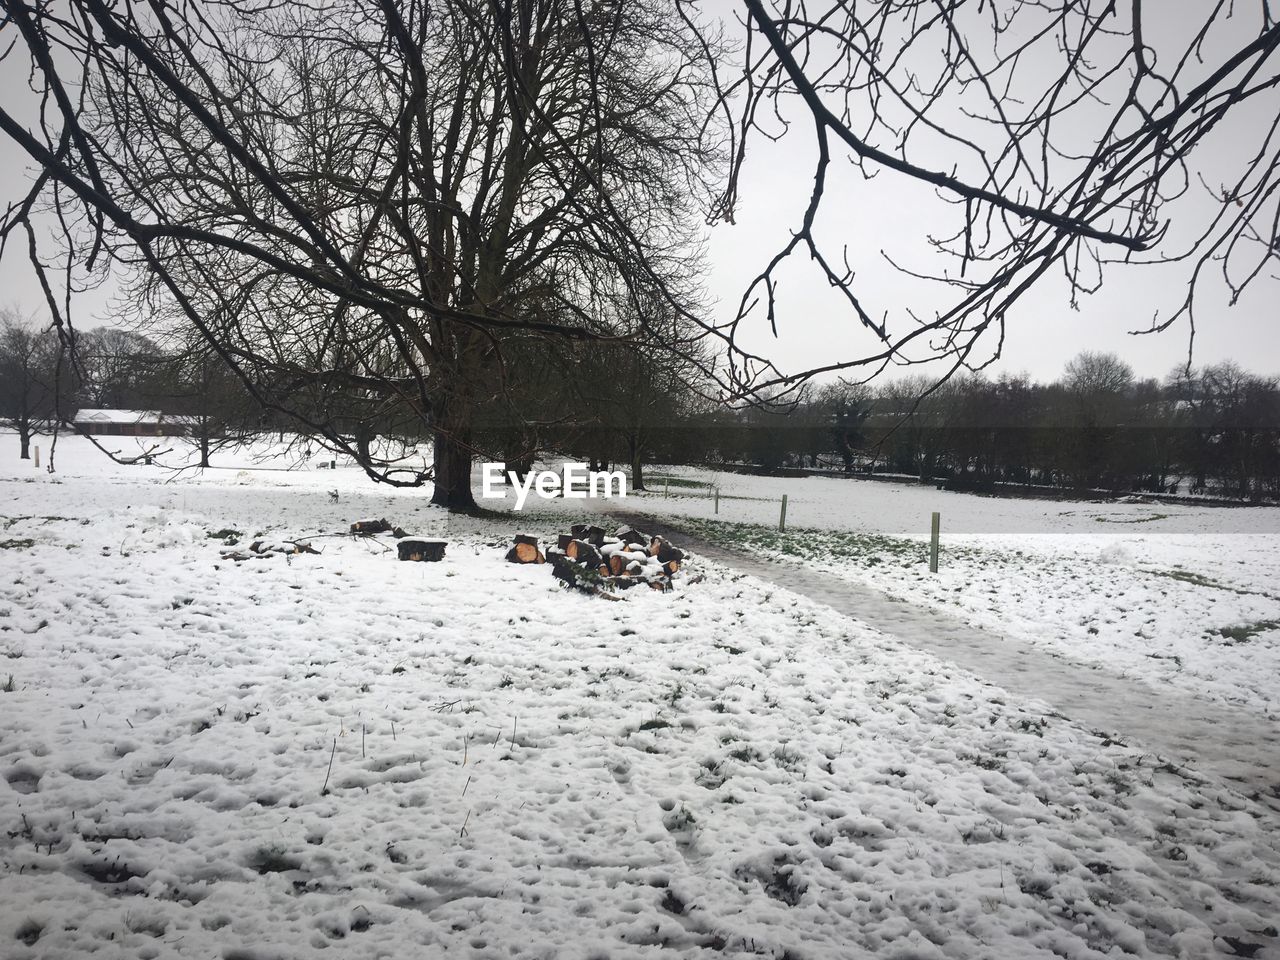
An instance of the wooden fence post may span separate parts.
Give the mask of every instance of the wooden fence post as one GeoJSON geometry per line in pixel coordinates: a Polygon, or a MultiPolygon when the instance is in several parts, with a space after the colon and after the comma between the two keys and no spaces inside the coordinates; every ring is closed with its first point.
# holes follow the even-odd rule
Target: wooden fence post
{"type": "Polygon", "coordinates": [[[714,511],[718,516],[719,508],[720,496],[720,492],[717,486],[714,490],[714,511]]]}
{"type": "Polygon", "coordinates": [[[782,497],[779,527],[780,532],[785,531],[786,512],[787,508],[788,495],[784,494],[782,497]]]}
{"type": "Polygon", "coordinates": [[[40,465],[40,449],[37,444],[34,448],[34,468],[39,469],[40,465]]]}
{"type": "Polygon", "coordinates": [[[939,550],[940,518],[940,512],[933,512],[931,520],[930,572],[934,573],[938,572],[939,550]]]}

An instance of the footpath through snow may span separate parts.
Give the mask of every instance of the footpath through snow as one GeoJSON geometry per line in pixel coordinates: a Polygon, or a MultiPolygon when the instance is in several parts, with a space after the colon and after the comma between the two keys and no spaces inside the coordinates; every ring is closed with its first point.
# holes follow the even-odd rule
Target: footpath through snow
{"type": "Polygon", "coordinates": [[[1047,702],[1058,714],[1087,729],[1102,732],[1129,744],[1140,743],[1168,760],[1224,778],[1275,812],[1280,814],[1280,749],[1273,720],[1171,687],[1160,689],[1111,672],[1098,665],[1084,663],[968,625],[942,611],[892,598],[883,592],[796,564],[770,562],[710,542],[639,510],[614,508],[611,513],[649,531],[669,537],[700,554],[832,607],[908,644],[952,662],[1013,693],[1047,702]]]}

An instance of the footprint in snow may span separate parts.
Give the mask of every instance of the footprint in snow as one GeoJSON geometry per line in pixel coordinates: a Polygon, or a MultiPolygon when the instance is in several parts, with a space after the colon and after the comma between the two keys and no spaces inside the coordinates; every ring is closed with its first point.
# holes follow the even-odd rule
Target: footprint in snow
{"type": "Polygon", "coordinates": [[[22,794],[31,794],[37,792],[39,788],[39,783],[43,775],[42,771],[29,764],[19,763],[10,767],[4,774],[5,779],[13,790],[22,794]]]}

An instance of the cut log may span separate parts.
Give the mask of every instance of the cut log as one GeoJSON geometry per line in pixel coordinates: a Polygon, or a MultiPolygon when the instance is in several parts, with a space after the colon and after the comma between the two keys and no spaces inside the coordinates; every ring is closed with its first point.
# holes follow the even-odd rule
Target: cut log
{"type": "Polygon", "coordinates": [[[657,557],[658,561],[664,564],[674,561],[678,562],[684,559],[684,552],[673,546],[667,541],[659,539],[658,543],[658,547],[656,551],[651,550],[652,554],[657,557]]]}
{"type": "Polygon", "coordinates": [[[589,526],[586,524],[579,523],[571,525],[570,529],[571,537],[574,539],[581,539],[589,526]]]}
{"type": "Polygon", "coordinates": [[[407,532],[396,525],[391,532],[394,539],[403,539],[409,536],[407,532]]]}
{"type": "Polygon", "coordinates": [[[594,568],[601,564],[602,558],[600,551],[594,545],[582,540],[571,540],[565,551],[568,557],[587,566],[594,568]]]}
{"type": "Polygon", "coordinates": [[[646,537],[643,533],[630,526],[624,526],[615,531],[614,535],[617,539],[629,546],[636,546],[643,547],[650,542],[650,538],[646,537]]]}
{"type": "Polygon", "coordinates": [[[517,534],[514,538],[514,545],[506,556],[507,561],[525,564],[535,563],[539,564],[545,562],[545,557],[540,550],[537,538],[524,534],[517,534]]]}
{"type": "Polygon", "coordinates": [[[650,588],[662,592],[667,592],[672,589],[672,585],[670,581],[664,578],[656,578],[648,581],[650,588]]]}
{"type": "Polygon", "coordinates": [[[568,534],[560,534],[558,537],[557,548],[563,552],[568,553],[570,545],[574,539],[572,535],[568,534]]]}
{"type": "Polygon", "coordinates": [[[673,575],[678,572],[681,566],[681,560],[671,560],[663,564],[662,568],[668,576],[673,575]]]}
{"type": "Polygon", "coordinates": [[[611,575],[616,576],[621,576],[626,568],[627,562],[626,558],[622,554],[616,553],[607,558],[608,567],[611,575]]]}
{"type": "Polygon", "coordinates": [[[397,545],[398,556],[400,561],[438,562],[443,559],[447,542],[442,540],[431,540],[403,539],[397,545]]]}
{"type": "Polygon", "coordinates": [[[587,526],[577,538],[585,540],[598,548],[603,546],[605,541],[605,531],[601,528],[597,526],[587,526]]]}
{"type": "Polygon", "coordinates": [[[354,534],[375,534],[387,532],[392,530],[392,525],[385,519],[362,519],[351,524],[350,531],[354,534]]]}

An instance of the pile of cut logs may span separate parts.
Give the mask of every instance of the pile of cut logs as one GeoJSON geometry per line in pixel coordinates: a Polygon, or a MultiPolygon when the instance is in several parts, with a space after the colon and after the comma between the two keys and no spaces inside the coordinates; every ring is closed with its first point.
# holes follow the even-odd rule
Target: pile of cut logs
{"type": "Polygon", "coordinates": [[[544,555],[536,536],[517,534],[506,558],[509,562],[525,564],[551,563],[554,575],[571,587],[590,593],[629,588],[643,583],[656,590],[668,591],[684,559],[684,553],[660,536],[648,536],[629,526],[622,526],[610,537],[601,527],[584,524],[574,524],[570,533],[559,535],[556,547],[549,547],[544,555]]]}

